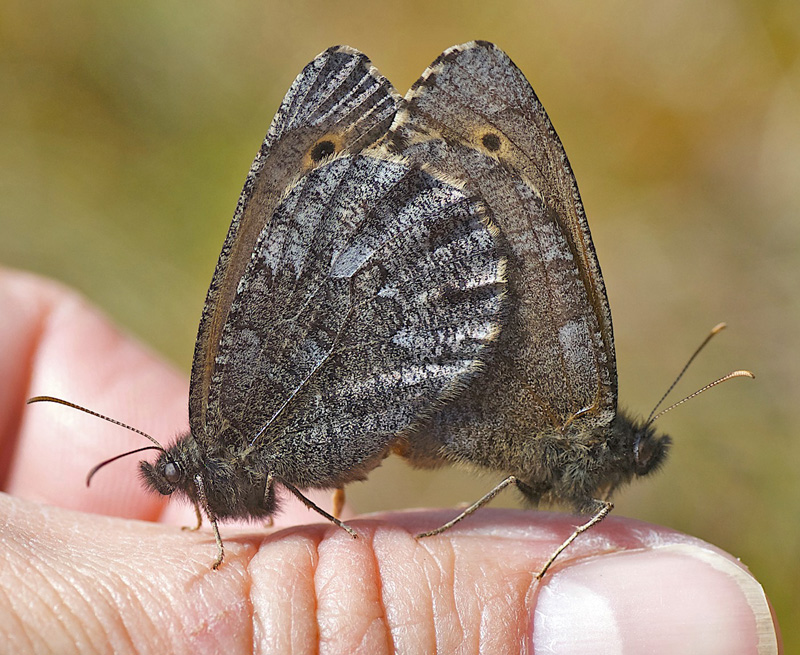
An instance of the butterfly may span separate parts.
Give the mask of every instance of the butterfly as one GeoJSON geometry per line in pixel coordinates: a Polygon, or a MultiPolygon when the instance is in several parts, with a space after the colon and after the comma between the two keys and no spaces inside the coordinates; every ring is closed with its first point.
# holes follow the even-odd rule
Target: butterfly
{"type": "MultiPolygon", "coordinates": [[[[308,500],[302,491],[310,488],[342,489],[348,482],[363,479],[416,424],[455,394],[475,373],[498,332],[504,306],[504,259],[497,250],[496,233],[479,202],[456,185],[371,145],[385,134],[396,112],[397,94],[363,54],[342,45],[325,50],[300,73],[285,96],[247,177],[207,295],[194,352],[189,395],[190,431],[166,448],[150,437],[154,445],[132,451],[159,450],[156,462],[141,461],[140,469],[145,486],[164,495],[178,494],[194,504],[199,528],[205,515],[211,523],[217,545],[216,569],[225,557],[218,521],[267,519],[278,510],[278,488],[288,490],[308,506],[355,536],[354,530],[308,500]]],[[[95,467],[93,473],[122,454],[95,467]]]]}
{"type": "MultiPolygon", "coordinates": [[[[499,231],[498,242],[507,259],[506,273],[508,309],[499,335],[480,375],[473,378],[463,392],[428,418],[396,451],[417,467],[436,467],[446,463],[467,464],[504,473],[504,480],[456,519],[421,536],[437,535],[481,506],[507,485],[514,484],[530,505],[555,501],[569,504],[577,511],[594,515],[561,549],[585,529],[601,520],[613,507],[608,498],[620,485],[653,472],[663,463],[671,444],[669,436],[656,434],[650,421],[635,420],[618,409],[617,373],[610,307],[577,184],[561,142],[528,80],[504,52],[490,42],[478,41],[446,49],[419,78],[401,103],[387,139],[387,149],[462,182],[466,190],[482,199],[499,231]]],[[[560,549],[540,572],[542,576],[560,549]]]]}

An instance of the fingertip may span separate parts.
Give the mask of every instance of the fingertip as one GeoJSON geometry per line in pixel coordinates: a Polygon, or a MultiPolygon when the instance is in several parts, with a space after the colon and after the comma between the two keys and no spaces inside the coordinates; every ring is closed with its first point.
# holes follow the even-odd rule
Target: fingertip
{"type": "Polygon", "coordinates": [[[780,652],[776,628],[763,588],[742,565],[713,548],[693,543],[672,543],[655,547],[614,553],[574,562],[545,576],[537,593],[531,632],[533,652],[544,646],[556,652],[585,652],[590,644],[603,643],[609,652],[648,652],[652,653],[713,652],[766,655],[780,652]]]}

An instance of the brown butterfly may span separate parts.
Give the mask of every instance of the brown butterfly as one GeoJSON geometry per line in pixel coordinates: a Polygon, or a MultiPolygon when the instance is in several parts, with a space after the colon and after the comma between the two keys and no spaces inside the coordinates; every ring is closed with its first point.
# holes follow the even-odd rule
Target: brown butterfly
{"type": "Polygon", "coordinates": [[[214,569],[223,561],[224,551],[217,524],[220,519],[268,519],[277,509],[276,489],[285,488],[307,505],[355,536],[354,531],[307,499],[301,489],[341,487],[363,477],[386,457],[392,444],[472,378],[499,329],[503,308],[504,262],[481,204],[454,184],[384,152],[359,153],[385,134],[394,116],[398,96],[363,54],[346,47],[333,47],[318,56],[298,76],[283,101],[249,173],[211,283],[199,327],[192,370],[189,403],[190,432],[166,448],[150,437],[152,448],[161,452],[155,462],[140,462],[144,485],[166,496],[177,492],[195,505],[199,528],[204,513],[212,524],[218,548],[214,569]]]}
{"type": "Polygon", "coordinates": [[[554,559],[579,533],[603,519],[613,507],[608,498],[620,485],[653,472],[664,462],[671,442],[668,436],[655,434],[651,418],[638,421],[617,409],[617,375],[611,315],[604,284],[576,181],[561,142],[527,79],[504,52],[489,42],[477,41],[446,49],[419,78],[401,103],[386,144],[389,150],[462,182],[467,191],[482,198],[498,228],[500,248],[507,256],[507,310],[500,335],[480,376],[473,378],[464,392],[433,415],[395,450],[417,467],[436,467],[446,463],[465,463],[506,474],[505,479],[456,519],[421,536],[438,534],[480,507],[506,486],[514,483],[529,504],[558,501],[593,515],[549,560],[539,575],[543,575],[554,559]]]}

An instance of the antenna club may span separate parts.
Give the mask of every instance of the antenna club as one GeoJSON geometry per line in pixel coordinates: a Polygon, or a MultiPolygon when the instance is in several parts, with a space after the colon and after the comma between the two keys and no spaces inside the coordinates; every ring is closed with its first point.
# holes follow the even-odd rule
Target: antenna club
{"type": "Polygon", "coordinates": [[[26,404],[32,404],[38,402],[54,402],[59,403],[59,399],[53,397],[47,396],[37,396],[29,398],[26,402],[26,404]]]}
{"type": "Polygon", "coordinates": [[[755,374],[748,370],[737,370],[729,374],[729,377],[747,377],[751,379],[755,379],[756,378],[755,374]]]}
{"type": "Polygon", "coordinates": [[[720,323],[713,327],[710,334],[711,336],[715,335],[723,330],[728,326],[725,322],[720,322],[720,323]]]}

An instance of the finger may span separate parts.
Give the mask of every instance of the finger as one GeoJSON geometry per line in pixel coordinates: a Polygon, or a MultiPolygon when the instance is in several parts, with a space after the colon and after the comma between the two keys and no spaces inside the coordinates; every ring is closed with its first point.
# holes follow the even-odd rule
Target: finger
{"type": "MultiPolygon", "coordinates": [[[[548,558],[586,517],[550,513],[486,508],[441,536],[421,541],[443,571],[452,571],[452,585],[464,587],[445,601],[445,613],[455,618],[469,614],[475,619],[467,640],[481,643],[480,652],[551,652],[555,653],[618,652],[676,653],[682,652],[781,653],[777,623],[761,586],[738,560],[701,540],[658,526],[612,516],[579,537],[557,560],[538,586],[533,578],[548,558]],[[497,625],[516,626],[517,630],[482,631],[487,613],[498,608],[497,625]],[[478,588],[470,575],[488,579],[474,601],[470,587],[478,588]],[[457,573],[469,572],[465,580],[458,580],[457,573]],[[515,650],[514,643],[525,645],[515,650]]],[[[443,523],[455,513],[450,511],[426,515],[414,513],[392,515],[391,521],[414,533],[443,523]]],[[[410,606],[416,602],[412,592],[405,601],[410,606]]],[[[448,653],[451,644],[442,648],[439,640],[436,647],[448,653]]],[[[383,578],[381,584],[401,589],[383,578]]]]}
{"type": "Polygon", "coordinates": [[[358,540],[327,524],[296,527],[272,535],[223,533],[228,555],[218,572],[209,567],[216,551],[210,533],[186,533],[169,527],[44,508],[26,501],[0,495],[0,516],[13,520],[2,527],[4,565],[0,571],[0,628],[14,647],[36,634],[38,650],[52,651],[65,643],[82,652],[326,652],[330,653],[531,652],[538,646],[552,647],[553,652],[708,652],[745,653],[777,653],[778,641],[762,588],[736,560],[697,540],[652,526],[611,517],[538,583],[534,575],[553,548],[573,528],[575,517],[506,510],[485,510],[456,529],[426,541],[412,535],[441,517],[419,511],[356,521],[358,540]]]}

